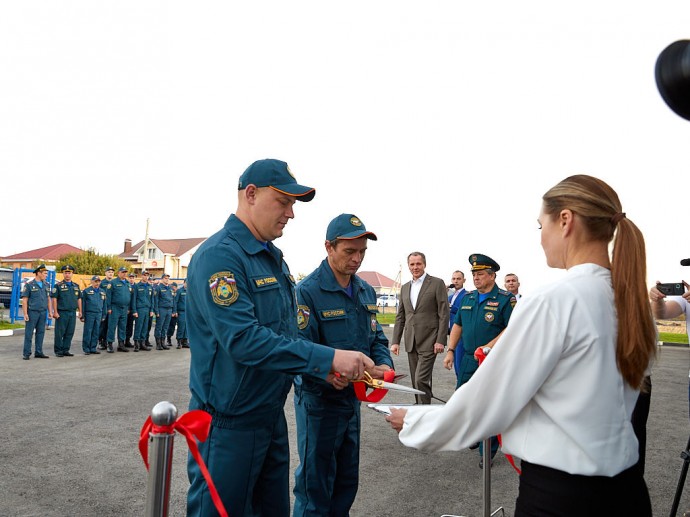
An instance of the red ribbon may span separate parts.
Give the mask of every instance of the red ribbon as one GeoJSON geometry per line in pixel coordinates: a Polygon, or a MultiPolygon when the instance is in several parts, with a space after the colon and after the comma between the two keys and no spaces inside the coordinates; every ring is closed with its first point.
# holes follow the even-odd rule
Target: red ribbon
{"type": "MultiPolygon", "coordinates": [[[[354,382],[354,390],[357,398],[361,401],[375,403],[381,401],[388,391],[387,389],[375,389],[367,396],[366,389],[367,387],[365,383],[361,382],[354,382]]],[[[383,380],[387,382],[393,382],[395,378],[395,373],[392,369],[384,372],[383,380]]]]}
{"type": "MultiPolygon", "coordinates": [[[[474,351],[474,356],[479,363],[480,366],[485,359],[486,359],[487,355],[484,350],[484,347],[479,347],[474,351]]],[[[517,473],[521,476],[521,470],[516,466],[513,456],[505,453],[506,458],[517,473]]],[[[497,436],[500,446],[502,447],[502,437],[499,433],[497,436]]]]}
{"type": "Polygon", "coordinates": [[[210,414],[201,410],[193,410],[179,417],[172,425],[166,426],[154,425],[150,416],[146,420],[141,430],[139,442],[139,449],[147,470],[149,469],[148,456],[148,444],[149,434],[172,434],[176,431],[185,437],[191,453],[198,465],[208,485],[211,497],[216,508],[221,517],[228,517],[228,514],[219,495],[198,448],[197,441],[204,442],[208,436],[212,418],[210,414]]]}

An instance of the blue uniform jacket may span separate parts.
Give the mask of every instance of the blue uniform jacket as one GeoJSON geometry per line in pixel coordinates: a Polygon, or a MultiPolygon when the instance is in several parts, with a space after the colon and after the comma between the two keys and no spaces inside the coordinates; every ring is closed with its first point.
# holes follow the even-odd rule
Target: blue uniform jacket
{"type": "Polygon", "coordinates": [[[54,285],[51,291],[51,298],[57,299],[57,307],[58,311],[76,311],[78,307],[77,299],[81,298],[81,289],[77,283],[73,282],[67,282],[63,280],[54,285]]]}
{"type": "Polygon", "coordinates": [[[186,301],[187,293],[185,287],[179,287],[175,295],[173,302],[173,313],[184,312],[186,311],[186,301]]]}
{"type": "Polygon", "coordinates": [[[475,349],[485,345],[501,333],[507,327],[514,306],[516,302],[515,296],[509,292],[501,289],[495,284],[493,289],[489,292],[483,302],[479,303],[479,293],[475,290],[466,294],[456,315],[455,323],[462,327],[462,341],[465,352],[472,360],[475,349]]]}
{"type": "Polygon", "coordinates": [[[161,308],[169,309],[173,309],[173,300],[174,296],[172,287],[170,284],[166,285],[160,282],[155,288],[153,292],[153,302],[154,312],[158,313],[161,308]]]}
{"type": "Polygon", "coordinates": [[[113,306],[132,308],[132,284],[127,280],[120,280],[119,278],[115,278],[106,288],[106,292],[107,296],[106,301],[108,310],[112,310],[113,306]]]}
{"type": "Polygon", "coordinates": [[[132,309],[135,312],[153,312],[153,286],[147,282],[138,282],[135,286],[132,294],[133,298],[132,309]]]}
{"type": "Polygon", "coordinates": [[[253,412],[282,408],[291,385],[292,374],[309,373],[325,378],[330,370],[334,354],[332,349],[297,338],[297,307],[293,279],[279,249],[269,242],[265,248],[251,233],[243,222],[232,214],[222,229],[204,242],[192,258],[188,272],[187,326],[192,346],[190,371],[191,409],[204,408],[231,416],[245,415],[253,412]]]}
{"type": "MultiPolygon", "coordinates": [[[[388,346],[388,342],[376,317],[378,312],[375,291],[371,286],[355,275],[351,278],[352,296],[351,298],[339,284],[325,258],[320,266],[300,283],[297,288],[298,310],[298,322],[300,337],[337,349],[360,351],[371,358],[375,364],[393,366],[388,346]]],[[[354,397],[354,389],[350,386],[344,390],[337,390],[324,380],[308,375],[295,378],[295,387],[328,398],[354,397]]]]}
{"type": "Polygon", "coordinates": [[[27,309],[34,311],[44,311],[48,309],[48,303],[50,288],[49,284],[44,281],[41,288],[36,280],[33,280],[26,283],[21,295],[22,298],[28,298],[27,303],[27,309]]]}
{"type": "Polygon", "coordinates": [[[107,314],[106,299],[106,295],[105,291],[99,288],[94,288],[93,286],[89,286],[81,292],[82,304],[82,310],[84,314],[89,313],[100,313],[100,319],[104,319],[107,314]]]}

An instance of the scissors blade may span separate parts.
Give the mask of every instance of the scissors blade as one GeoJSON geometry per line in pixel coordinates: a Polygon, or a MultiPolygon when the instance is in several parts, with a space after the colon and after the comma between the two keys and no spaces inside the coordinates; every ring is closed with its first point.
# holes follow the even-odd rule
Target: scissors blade
{"type": "Polygon", "coordinates": [[[395,391],[400,391],[408,393],[415,394],[423,395],[424,392],[411,387],[405,386],[376,379],[374,380],[375,386],[373,387],[380,389],[385,389],[395,391]]]}

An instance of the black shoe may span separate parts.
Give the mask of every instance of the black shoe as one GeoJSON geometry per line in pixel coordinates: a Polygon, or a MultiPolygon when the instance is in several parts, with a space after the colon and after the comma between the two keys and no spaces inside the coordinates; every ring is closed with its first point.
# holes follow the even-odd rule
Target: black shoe
{"type": "Polygon", "coordinates": [[[101,352],[97,350],[92,350],[94,351],[90,351],[90,354],[100,354],[101,352]]]}
{"type": "Polygon", "coordinates": [[[171,338],[172,337],[167,337],[166,341],[165,345],[166,344],[170,347],[172,347],[171,338]]]}
{"type": "Polygon", "coordinates": [[[106,350],[106,344],[101,343],[101,344],[98,345],[98,349],[102,350],[106,350]]]}
{"type": "Polygon", "coordinates": [[[37,358],[48,358],[50,357],[42,353],[40,354],[36,354],[35,352],[34,357],[37,358]]]}
{"type": "Polygon", "coordinates": [[[476,443],[470,446],[469,449],[470,450],[474,450],[478,448],[480,444],[480,442],[476,442],[476,443]]]}
{"type": "Polygon", "coordinates": [[[118,352],[129,352],[129,351],[124,345],[118,344],[117,349],[118,352]]]}
{"type": "Polygon", "coordinates": [[[91,353],[90,351],[89,351],[84,351],[83,354],[87,356],[92,354],[91,353]]]}
{"type": "Polygon", "coordinates": [[[182,348],[190,349],[188,348],[190,348],[187,340],[185,339],[182,344],[182,348]]]}
{"type": "Polygon", "coordinates": [[[68,351],[61,354],[65,357],[72,357],[75,355],[68,351]]]}
{"type": "Polygon", "coordinates": [[[107,346],[107,353],[114,353],[113,345],[112,343],[108,343],[107,346]]]}
{"type": "Polygon", "coordinates": [[[182,344],[178,342],[176,348],[176,349],[180,349],[182,348],[182,344]]]}
{"type": "Polygon", "coordinates": [[[30,360],[30,355],[23,355],[23,360],[30,360]]]}
{"type": "Polygon", "coordinates": [[[134,345],[130,342],[125,342],[124,346],[127,348],[134,348],[134,345]]]}

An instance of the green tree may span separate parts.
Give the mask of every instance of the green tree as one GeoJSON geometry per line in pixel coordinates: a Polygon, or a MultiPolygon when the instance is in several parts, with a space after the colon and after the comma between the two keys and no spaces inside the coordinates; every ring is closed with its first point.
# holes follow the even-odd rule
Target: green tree
{"type": "Polygon", "coordinates": [[[127,267],[129,270],[129,264],[124,260],[114,255],[99,255],[92,247],[81,253],[72,253],[62,256],[56,264],[56,271],[60,271],[62,266],[66,265],[70,265],[74,267],[77,274],[94,275],[103,275],[105,270],[108,266],[112,266],[116,271],[120,267],[127,267]]]}

